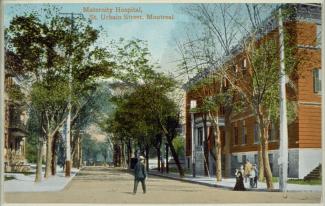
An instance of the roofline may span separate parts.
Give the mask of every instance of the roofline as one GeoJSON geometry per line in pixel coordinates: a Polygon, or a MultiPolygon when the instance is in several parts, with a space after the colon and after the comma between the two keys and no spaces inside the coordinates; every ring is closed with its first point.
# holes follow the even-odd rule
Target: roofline
{"type": "MultiPolygon", "coordinates": [[[[306,20],[316,20],[316,24],[317,23],[321,23],[320,21],[318,22],[317,20],[320,20],[320,15],[319,18],[313,19],[309,17],[305,17],[303,11],[300,11],[300,12],[296,9],[301,9],[302,6],[303,7],[318,7],[321,12],[321,4],[319,3],[312,4],[296,3],[285,3],[287,4],[282,4],[278,6],[272,11],[270,16],[266,17],[255,31],[251,31],[250,35],[257,31],[257,39],[261,38],[268,34],[276,28],[278,27],[277,25],[277,20],[275,19],[273,14],[280,8],[286,8],[291,6],[295,8],[296,8],[295,16],[294,15],[295,20],[302,21],[303,19],[306,20]],[[276,23],[275,23],[271,21],[275,21],[276,23]]],[[[211,74],[211,72],[215,71],[220,67],[213,66],[211,66],[203,70],[202,72],[198,72],[195,76],[189,79],[186,83],[182,85],[182,89],[183,89],[188,92],[189,87],[202,79],[202,77],[206,77],[207,75],[211,74]]],[[[250,37],[249,34],[243,37],[239,42],[239,43],[231,48],[230,54],[225,56],[224,57],[222,62],[220,63],[223,65],[227,62],[234,56],[239,54],[242,50],[242,44],[246,39],[250,37]]]]}

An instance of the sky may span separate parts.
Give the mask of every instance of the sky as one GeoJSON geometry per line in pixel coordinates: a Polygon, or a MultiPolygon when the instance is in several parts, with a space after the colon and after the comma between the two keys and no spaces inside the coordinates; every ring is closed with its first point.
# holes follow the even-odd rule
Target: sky
{"type": "MultiPolygon", "coordinates": [[[[188,17],[180,12],[179,5],[171,4],[114,4],[110,3],[100,4],[77,4],[55,4],[57,7],[62,8],[61,13],[82,13],[85,18],[91,18],[96,15],[96,20],[92,20],[92,23],[95,28],[103,27],[104,31],[101,36],[100,42],[104,44],[109,42],[111,39],[118,40],[119,38],[130,39],[136,38],[148,41],[148,46],[153,58],[153,62],[157,62],[161,68],[160,70],[175,73],[176,69],[175,57],[176,53],[173,39],[178,38],[180,33],[179,32],[175,32],[177,25],[186,23],[188,21],[188,17]],[[120,16],[124,17],[124,15],[135,16],[141,15],[145,16],[151,14],[157,16],[173,16],[173,20],[115,20],[102,19],[102,16],[120,16]],[[124,9],[139,9],[143,12],[116,12],[117,7],[124,9]],[[88,12],[83,9],[87,7],[99,9],[106,9],[105,12],[88,12]],[[110,14],[109,9],[113,9],[110,14]]],[[[5,25],[7,28],[12,18],[17,15],[25,12],[40,11],[48,5],[46,4],[5,4],[5,25]]]]}
{"type": "MultiPolygon", "coordinates": [[[[182,40],[186,39],[186,32],[191,29],[195,34],[196,25],[193,23],[191,18],[182,12],[181,8],[186,4],[175,4],[163,3],[157,4],[147,3],[143,4],[107,3],[81,3],[51,4],[61,8],[61,13],[82,13],[85,18],[91,18],[93,26],[96,28],[102,27],[103,31],[98,42],[104,46],[112,40],[118,40],[119,38],[130,39],[136,38],[148,41],[148,46],[153,58],[151,61],[157,63],[161,67],[157,70],[173,73],[176,77],[179,73],[177,66],[177,60],[181,59],[177,49],[175,40],[182,40]],[[143,16],[144,20],[115,20],[108,19],[108,16],[120,16],[124,17],[124,15],[131,16],[143,16]],[[172,20],[151,20],[145,18],[151,14],[157,16],[173,16],[172,20]],[[116,10],[115,8],[135,10],[135,12],[121,12],[116,10]],[[97,9],[106,10],[104,11],[90,12],[85,10],[85,8],[97,9]],[[106,19],[102,19],[105,15],[106,19]]],[[[5,4],[5,26],[8,27],[10,21],[14,16],[24,14],[25,12],[40,11],[48,6],[48,4],[5,4]]]]}

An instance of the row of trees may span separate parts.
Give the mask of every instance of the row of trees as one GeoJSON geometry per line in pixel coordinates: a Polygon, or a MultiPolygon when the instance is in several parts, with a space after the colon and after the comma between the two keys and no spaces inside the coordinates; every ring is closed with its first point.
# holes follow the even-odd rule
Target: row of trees
{"type": "Polygon", "coordinates": [[[180,175],[184,175],[173,141],[177,136],[177,128],[179,127],[180,115],[180,108],[178,104],[177,99],[173,98],[173,94],[177,87],[177,82],[171,76],[155,71],[156,66],[150,62],[150,55],[145,41],[135,40],[127,44],[121,43],[118,45],[127,45],[122,48],[116,47],[116,58],[121,60],[113,72],[117,80],[111,85],[115,87],[115,94],[111,100],[115,106],[114,114],[108,118],[102,123],[102,127],[107,133],[111,133],[113,141],[120,145],[122,157],[122,163],[126,161],[125,153],[127,153],[127,158],[129,161],[135,148],[140,150],[143,155],[144,153],[147,160],[152,149],[156,150],[158,161],[158,168],[160,164],[161,150],[163,142],[167,142],[169,146],[171,153],[177,165],[180,175]]]}
{"type": "MultiPolygon", "coordinates": [[[[6,40],[6,68],[15,74],[19,81],[23,92],[15,96],[26,105],[29,116],[28,125],[28,153],[32,162],[36,160],[37,164],[35,182],[41,181],[42,171],[42,155],[43,145],[46,145],[45,166],[45,178],[55,174],[57,161],[64,164],[67,137],[65,125],[68,118],[69,111],[71,111],[71,156],[74,157],[81,149],[85,160],[96,159],[95,156],[101,152],[106,160],[108,146],[112,146],[111,142],[101,147],[83,132],[91,123],[98,123],[111,136],[114,144],[121,144],[124,151],[126,144],[130,160],[132,144],[136,145],[148,155],[151,147],[157,148],[158,160],[160,160],[160,146],[164,140],[168,143],[181,175],[183,174],[173,142],[177,135],[180,116],[179,106],[176,99],[171,96],[178,84],[171,76],[155,71],[156,65],[150,63],[150,55],[145,41],[137,40],[126,40],[112,41],[103,47],[98,46],[97,41],[100,36],[100,31],[92,26],[91,22],[79,17],[68,17],[60,15],[60,10],[55,7],[50,7],[41,12],[34,12],[18,15],[11,20],[9,27],[5,30],[6,40]],[[103,105],[110,105],[113,101],[115,112],[110,116],[108,111],[102,111],[103,105]],[[112,99],[107,99],[111,92],[115,95],[112,99]],[[109,87],[102,86],[109,83],[109,87]]],[[[80,166],[80,153],[79,160],[70,164],[80,166]]]]}
{"type": "MultiPolygon", "coordinates": [[[[19,80],[23,92],[16,96],[22,103],[26,104],[29,116],[28,129],[29,154],[36,156],[37,166],[35,182],[41,181],[42,169],[42,155],[43,145],[46,145],[45,170],[44,178],[55,174],[56,170],[57,156],[65,158],[65,125],[71,105],[71,128],[72,132],[71,145],[71,156],[73,157],[80,145],[83,130],[90,124],[97,121],[95,114],[103,104],[103,89],[99,89],[99,85],[106,84],[98,80],[120,75],[112,71],[119,71],[120,66],[125,64],[124,58],[138,58],[137,64],[144,60],[139,57],[132,57],[132,52],[127,51],[129,42],[113,42],[105,48],[97,46],[97,41],[100,35],[100,31],[92,26],[91,22],[79,17],[71,18],[60,15],[60,10],[55,7],[50,7],[41,12],[34,12],[18,15],[11,20],[9,26],[5,31],[6,69],[11,71],[19,80]],[[118,46],[120,50],[113,50],[118,46]],[[113,47],[114,43],[119,44],[113,47]]],[[[106,90],[106,96],[110,94],[110,90],[106,90]]]]}
{"type": "MultiPolygon", "coordinates": [[[[202,102],[197,110],[203,113],[205,123],[209,117],[214,128],[216,155],[216,175],[217,181],[221,181],[221,145],[219,125],[219,109],[223,106],[226,129],[226,137],[228,144],[231,139],[231,117],[242,111],[250,111],[254,116],[256,121],[259,140],[258,158],[259,166],[259,179],[262,180],[265,176],[268,189],[273,189],[272,176],[268,156],[268,129],[271,123],[277,123],[279,118],[279,81],[280,49],[281,43],[278,39],[278,31],[275,26],[279,17],[277,13],[272,13],[267,25],[261,21],[263,10],[272,9],[265,5],[242,4],[239,9],[236,5],[224,4],[200,4],[187,7],[183,11],[189,15],[201,26],[203,33],[189,37],[185,42],[178,42],[178,48],[182,56],[181,69],[187,73],[194,70],[200,72],[204,79],[198,82],[192,81],[189,88],[202,102]],[[249,24],[242,22],[242,17],[247,15],[249,24]],[[236,15],[244,10],[246,14],[236,15]],[[244,33],[247,37],[239,35],[244,33]]],[[[286,74],[289,78],[288,89],[292,95],[287,106],[289,111],[289,123],[295,120],[295,92],[294,81],[297,73],[297,65],[304,59],[297,56],[293,35],[289,33],[290,25],[286,24],[284,47],[285,53],[286,74]]],[[[282,18],[288,19],[293,11],[287,7],[282,18]]]]}

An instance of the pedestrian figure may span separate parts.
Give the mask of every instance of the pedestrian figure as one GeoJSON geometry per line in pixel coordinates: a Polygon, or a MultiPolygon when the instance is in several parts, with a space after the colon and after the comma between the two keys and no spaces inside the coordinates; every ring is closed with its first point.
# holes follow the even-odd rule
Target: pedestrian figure
{"type": "Polygon", "coordinates": [[[236,183],[234,189],[236,191],[244,191],[246,190],[244,184],[243,179],[243,175],[241,171],[238,171],[236,168],[236,174],[235,172],[236,178],[236,183]]]}
{"type": "Polygon", "coordinates": [[[255,172],[254,182],[253,187],[257,188],[258,175],[258,171],[257,166],[255,163],[253,166],[253,169],[255,172]]]}
{"type": "Polygon", "coordinates": [[[254,186],[255,179],[256,175],[254,168],[254,165],[253,167],[250,174],[249,178],[250,182],[250,187],[253,188],[254,186]]]}
{"type": "Polygon", "coordinates": [[[137,190],[137,188],[139,181],[140,181],[142,185],[143,193],[146,193],[146,189],[145,180],[147,175],[146,172],[144,162],[144,158],[145,157],[141,156],[139,157],[140,161],[137,162],[134,169],[134,176],[135,174],[134,183],[134,187],[133,194],[136,194],[137,190]]]}
{"type": "Polygon", "coordinates": [[[252,166],[252,164],[248,161],[250,160],[246,160],[246,163],[244,167],[244,173],[245,183],[247,182],[247,178],[248,180],[251,174],[252,166]]]}
{"type": "Polygon", "coordinates": [[[240,168],[240,173],[241,171],[243,175],[244,173],[244,165],[241,165],[240,168]]]}

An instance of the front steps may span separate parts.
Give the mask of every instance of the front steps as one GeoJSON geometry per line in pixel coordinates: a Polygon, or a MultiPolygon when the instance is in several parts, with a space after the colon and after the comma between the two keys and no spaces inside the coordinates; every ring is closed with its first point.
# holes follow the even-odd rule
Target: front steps
{"type": "Polygon", "coordinates": [[[304,177],[304,180],[320,179],[321,179],[321,164],[319,164],[316,168],[312,170],[309,174],[304,177]]]}

